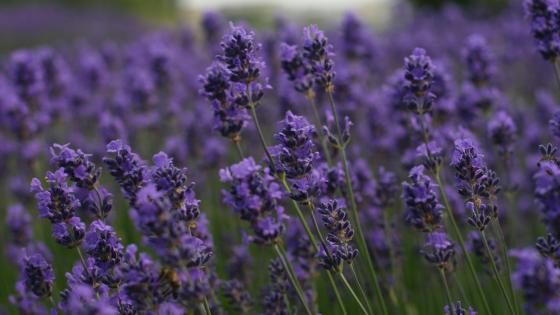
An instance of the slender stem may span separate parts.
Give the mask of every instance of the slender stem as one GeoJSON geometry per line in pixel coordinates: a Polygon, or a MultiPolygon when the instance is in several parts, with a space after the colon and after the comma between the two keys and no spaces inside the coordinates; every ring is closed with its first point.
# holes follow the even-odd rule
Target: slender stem
{"type": "MultiPolygon", "coordinates": [[[[305,231],[309,238],[314,248],[318,251],[319,249],[318,245],[314,235],[313,234],[301,209],[296,201],[292,200],[291,201],[293,206],[303,226],[305,231]]],[[[290,187],[288,184],[286,180],[285,175],[281,174],[283,175],[280,175],[280,180],[283,186],[289,194],[291,191],[290,187]]]]}
{"type": "Polygon", "coordinates": [[[338,303],[341,308],[343,314],[346,315],[348,314],[345,306],[343,302],[342,298],[338,289],[335,282],[331,271],[327,271],[327,275],[332,288],[333,288],[334,293],[338,303]]]}
{"type": "Polygon", "coordinates": [[[93,282],[92,285],[93,289],[95,290],[97,299],[99,299],[100,298],[99,293],[97,290],[97,286],[94,278],[91,274],[88,268],[82,253],[80,248],[77,245],[76,249],[78,253],[80,260],[84,269],[84,271],[93,282]]]}
{"type": "Polygon", "coordinates": [[[510,294],[513,300],[513,303],[518,314],[519,309],[519,305],[517,299],[513,286],[511,278],[512,270],[510,261],[508,253],[508,247],[506,243],[503,231],[500,223],[498,218],[492,221],[493,228],[497,231],[498,237],[501,243],[503,252],[503,258],[505,261],[506,268],[508,281],[507,281],[510,294]]]}
{"type": "Polygon", "coordinates": [[[207,312],[207,311],[203,303],[199,303],[201,304],[198,304],[198,308],[200,312],[204,315],[210,315],[207,312]]]}
{"type": "Polygon", "coordinates": [[[203,304],[205,311],[208,315],[211,315],[212,313],[207,299],[205,298],[204,297],[203,304]]]}
{"type": "Polygon", "coordinates": [[[275,243],[274,248],[278,255],[278,256],[282,263],[290,281],[296,292],[305,310],[308,315],[314,315],[309,308],[302,289],[296,277],[290,262],[284,251],[282,247],[275,243]]]}
{"type": "Polygon", "coordinates": [[[340,272],[340,277],[345,286],[346,286],[348,290],[354,298],[358,303],[363,313],[367,315],[369,314],[368,312],[357,296],[352,287],[347,280],[342,272],[340,272]]]}
{"type": "Polygon", "coordinates": [[[268,147],[257,116],[254,104],[249,105],[250,109],[250,110],[255,126],[257,130],[260,141],[263,148],[271,166],[273,173],[276,170],[274,161],[268,149],[268,147]]]}
{"type": "Polygon", "coordinates": [[[557,82],[559,85],[560,87],[560,59],[559,61],[557,57],[553,62],[555,73],[555,75],[557,82]]]}
{"type": "Polygon", "coordinates": [[[456,314],[455,309],[453,303],[453,301],[449,287],[446,275],[445,276],[445,272],[443,268],[439,268],[440,274],[442,278],[442,281],[444,285],[447,297],[449,308],[451,310],[451,314],[454,315],[458,315],[460,314],[456,314]]]}
{"type": "Polygon", "coordinates": [[[52,295],[48,297],[50,298],[48,298],[50,303],[52,304],[53,308],[56,308],[54,309],[58,308],[56,303],[53,298],[52,296],[52,295]]]}
{"type": "MultiPolygon", "coordinates": [[[[320,229],[316,218],[314,214],[314,210],[312,202],[308,200],[306,203],[309,211],[311,215],[314,226],[323,248],[329,257],[329,259],[331,254],[324,240],[324,238],[320,229]]],[[[332,276],[331,271],[328,271],[329,280],[334,291],[339,305],[340,305],[344,314],[347,312],[337,287],[332,276]]],[[[316,248],[316,252],[320,249],[316,248]]]]}
{"type": "MultiPolygon", "coordinates": [[[[250,106],[252,117],[258,132],[261,144],[270,162],[271,167],[274,172],[275,169],[274,161],[272,158],[268,150],[268,147],[266,142],[257,117],[255,107],[252,103],[250,106]]],[[[310,229],[304,216],[299,206],[296,202],[292,200],[292,204],[309,238],[312,244],[317,252],[319,248],[316,241],[314,236],[310,229]]],[[[347,314],[347,312],[331,273],[328,273],[329,282],[336,296],[340,306],[343,312],[343,314],[347,314]]],[[[287,182],[284,174],[279,175],[281,183],[289,193],[291,190],[287,182]]],[[[248,93],[250,93],[250,90],[248,86],[248,93]]]]}
{"type": "Polygon", "coordinates": [[[507,294],[505,286],[500,276],[494,257],[490,248],[484,231],[480,232],[484,245],[484,246],[488,255],[493,272],[497,282],[504,297],[511,314],[517,314],[516,310],[512,303],[508,294],[507,294]]]}
{"type": "MultiPolygon", "coordinates": [[[[298,203],[292,200],[292,204],[306,232],[315,251],[317,252],[319,251],[319,247],[315,237],[310,228],[300,207],[298,203]]],[[[347,312],[342,299],[335,282],[331,272],[327,273],[331,287],[335,293],[338,302],[343,312],[343,314],[347,314],[347,312]]],[[[284,188],[290,193],[291,189],[286,180],[285,175],[280,175],[280,180],[284,188]]]]}
{"type": "Polygon", "coordinates": [[[240,141],[237,139],[232,139],[232,141],[234,144],[238,155],[240,159],[240,160],[244,159],[244,154],[240,144],[240,141]]]}
{"type": "Polygon", "coordinates": [[[358,276],[352,263],[350,263],[349,266],[350,269],[354,278],[354,279],[358,286],[358,291],[359,289],[360,293],[366,304],[368,311],[372,314],[374,313],[372,308],[370,304],[365,291],[361,284],[358,276]]]}
{"type": "Polygon", "coordinates": [[[462,284],[459,280],[456,274],[453,278],[455,284],[459,290],[462,300],[463,301],[468,302],[467,296],[464,289],[462,284]]]}
{"type": "Polygon", "coordinates": [[[364,238],[359,219],[356,202],[351,181],[350,172],[345,150],[345,144],[342,144],[342,132],[339,123],[338,115],[333,97],[332,92],[327,93],[331,107],[331,110],[334,117],[337,133],[339,144],[341,146],[340,153],[344,169],[346,185],[348,193],[348,198],[351,204],[351,212],[357,234],[357,242],[359,249],[365,257],[366,262],[373,281],[376,294],[383,313],[384,315],[388,315],[387,309],[378,279],[377,273],[374,268],[368,248],[364,238]]]}
{"type": "Polygon", "coordinates": [[[438,169],[435,174],[435,178],[438,185],[439,192],[448,216],[450,222],[456,238],[457,239],[465,258],[469,270],[472,278],[475,283],[484,307],[487,314],[492,314],[491,310],[487,301],[486,296],[476,272],[475,268],[470,255],[465,245],[464,239],[456,221],[452,210],[450,206],[438,169]]]}
{"type": "Polygon", "coordinates": [[[322,127],[322,121],[315,101],[315,97],[313,96],[311,97],[307,97],[310,103],[313,110],[315,120],[315,124],[320,143],[322,147],[323,153],[328,164],[328,165],[332,165],[332,161],[324,135],[322,127]]]}

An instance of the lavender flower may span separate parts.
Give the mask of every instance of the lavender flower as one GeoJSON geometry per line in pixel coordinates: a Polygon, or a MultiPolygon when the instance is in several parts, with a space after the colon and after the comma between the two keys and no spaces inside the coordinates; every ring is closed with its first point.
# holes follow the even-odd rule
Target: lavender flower
{"type": "Polygon", "coordinates": [[[230,83],[230,78],[231,72],[227,69],[225,65],[219,62],[214,62],[206,71],[206,75],[199,78],[203,87],[201,92],[212,104],[214,111],[214,129],[220,132],[222,136],[238,141],[242,130],[246,125],[249,117],[246,110],[243,106],[244,101],[238,96],[240,92],[236,92],[230,83]]]}
{"type": "Polygon", "coordinates": [[[22,262],[23,280],[26,289],[36,295],[37,297],[42,298],[51,296],[53,288],[54,278],[54,273],[52,267],[41,254],[35,254],[24,258],[22,262]]]}
{"type": "Polygon", "coordinates": [[[477,315],[477,313],[473,308],[469,307],[468,310],[463,308],[460,301],[456,301],[453,305],[446,305],[444,308],[444,314],[447,315],[453,315],[451,314],[460,315],[477,315]]]}
{"type": "Polygon", "coordinates": [[[88,232],[86,233],[85,240],[83,247],[85,251],[89,256],[94,258],[97,267],[104,271],[108,271],[118,265],[121,261],[124,247],[111,226],[106,224],[99,220],[96,220],[90,224],[88,232]]]}
{"type": "Polygon", "coordinates": [[[443,214],[443,207],[439,202],[434,189],[435,185],[428,176],[424,174],[424,166],[417,166],[412,168],[409,174],[409,182],[403,182],[402,186],[403,190],[401,198],[403,199],[406,208],[405,213],[405,221],[409,224],[418,229],[425,232],[435,231],[441,227],[443,214]]]}
{"type": "Polygon", "coordinates": [[[507,160],[512,152],[512,147],[515,141],[517,134],[517,129],[516,125],[511,117],[504,111],[499,111],[488,123],[488,133],[494,145],[496,145],[498,149],[498,153],[502,156],[507,160]]]}
{"type": "Polygon", "coordinates": [[[47,172],[46,180],[48,184],[48,189],[44,189],[38,179],[34,178],[31,183],[31,189],[34,193],[38,203],[39,217],[48,219],[53,225],[53,236],[58,243],[66,247],[71,248],[78,246],[82,241],[85,235],[85,225],[75,213],[81,204],[75,197],[73,189],[67,185],[66,176],[63,169],[59,168],[55,173],[47,172]]]}
{"type": "Polygon", "coordinates": [[[275,140],[280,143],[270,149],[278,169],[277,171],[285,174],[287,178],[291,179],[296,178],[301,178],[310,173],[313,167],[313,163],[319,158],[319,154],[316,150],[313,140],[315,129],[304,117],[295,115],[288,111],[286,114],[285,119],[280,122],[281,130],[274,135],[275,140]]]}
{"type": "Polygon", "coordinates": [[[472,84],[479,87],[489,84],[494,76],[494,70],[493,57],[490,52],[485,38],[478,34],[474,34],[468,37],[466,45],[463,52],[463,58],[467,68],[467,77],[472,84]]]}
{"type": "Polygon", "coordinates": [[[107,153],[114,154],[114,158],[104,156],[103,161],[108,167],[110,173],[116,180],[121,188],[125,197],[131,205],[135,203],[135,198],[137,193],[143,185],[145,180],[145,173],[146,169],[145,162],[136,154],[132,152],[130,146],[126,145],[120,140],[113,140],[107,146],[107,153]]]}
{"type": "Polygon", "coordinates": [[[80,187],[92,190],[101,174],[101,170],[96,167],[95,164],[90,161],[90,155],[84,153],[80,150],[75,150],[69,147],[69,144],[64,145],[54,144],[50,150],[52,158],[51,159],[51,164],[58,168],[63,168],[68,177],[80,187]]]}
{"type": "Polygon", "coordinates": [[[323,224],[328,232],[326,238],[327,244],[327,248],[323,248],[320,254],[320,263],[324,269],[336,271],[340,270],[340,264],[343,260],[350,265],[354,258],[358,255],[358,251],[350,244],[354,235],[354,231],[348,218],[348,215],[345,208],[340,206],[338,201],[333,199],[320,204],[317,210],[321,216],[323,224]]]}
{"type": "Polygon", "coordinates": [[[99,295],[91,286],[83,285],[74,285],[70,290],[66,291],[63,297],[63,301],[61,304],[61,308],[64,313],[77,313],[88,314],[111,315],[119,314],[116,308],[112,305],[109,297],[107,293],[99,295]]]}
{"type": "Polygon", "coordinates": [[[222,60],[226,65],[230,72],[230,78],[232,82],[242,82],[248,84],[256,80],[259,76],[262,68],[264,64],[257,58],[256,53],[261,48],[260,44],[256,44],[254,40],[255,36],[254,32],[248,32],[245,28],[231,24],[230,27],[230,33],[224,36],[221,45],[223,52],[222,60]]]}
{"type": "Polygon", "coordinates": [[[410,56],[405,58],[404,75],[406,82],[404,86],[404,94],[403,101],[409,110],[419,115],[432,111],[431,108],[436,96],[431,90],[432,84],[434,80],[434,67],[431,60],[427,55],[425,50],[421,48],[415,48],[410,56]]]}
{"type": "Polygon", "coordinates": [[[227,281],[222,284],[222,289],[224,293],[225,298],[227,299],[230,306],[233,309],[243,313],[249,312],[253,303],[252,298],[249,292],[245,290],[243,284],[239,281],[234,279],[227,281]]]}
{"type": "Polygon", "coordinates": [[[277,205],[277,202],[282,196],[279,185],[275,182],[273,177],[269,173],[268,167],[261,171],[261,166],[257,165],[252,158],[246,158],[240,162],[224,169],[220,170],[220,177],[221,181],[232,185],[231,189],[223,191],[224,202],[235,212],[240,214],[242,219],[252,222],[265,213],[272,212],[277,205]]]}
{"type": "Polygon", "coordinates": [[[527,0],[524,2],[525,6],[525,12],[531,22],[531,31],[536,43],[537,49],[544,59],[551,61],[554,61],[557,57],[559,53],[559,38],[558,19],[559,9],[557,1],[541,0],[527,0]]]}
{"type": "Polygon", "coordinates": [[[288,80],[293,82],[295,90],[306,95],[309,99],[314,97],[313,86],[313,78],[306,68],[302,53],[298,49],[297,45],[289,45],[283,42],[280,46],[280,54],[282,70],[286,73],[288,80]]]}
{"type": "Polygon", "coordinates": [[[455,149],[451,164],[456,169],[456,184],[457,190],[465,199],[465,206],[472,214],[468,222],[476,228],[483,232],[492,218],[496,218],[498,209],[495,203],[496,195],[500,192],[499,179],[495,172],[487,168],[483,156],[473,142],[469,139],[459,139],[455,141],[455,149]]]}
{"type": "Polygon", "coordinates": [[[439,230],[441,231],[434,231],[427,234],[426,240],[424,248],[422,252],[427,261],[435,265],[440,269],[445,270],[450,270],[453,264],[453,261],[455,254],[454,244],[449,240],[448,236],[446,232],[439,230]]]}
{"type": "Polygon", "coordinates": [[[559,311],[558,305],[559,301],[558,297],[556,293],[560,288],[560,283],[558,279],[560,272],[551,260],[544,258],[534,249],[518,249],[510,251],[512,256],[518,259],[517,269],[512,275],[513,284],[522,291],[525,301],[524,308],[527,313],[534,313],[553,314],[559,311]]]}
{"type": "Polygon", "coordinates": [[[334,80],[335,76],[333,56],[334,56],[332,45],[328,43],[328,39],[320,29],[315,24],[304,28],[303,33],[304,41],[302,46],[303,50],[302,56],[304,61],[304,66],[307,73],[310,73],[315,83],[320,87],[324,89],[328,92],[332,92],[334,88],[334,80]]]}

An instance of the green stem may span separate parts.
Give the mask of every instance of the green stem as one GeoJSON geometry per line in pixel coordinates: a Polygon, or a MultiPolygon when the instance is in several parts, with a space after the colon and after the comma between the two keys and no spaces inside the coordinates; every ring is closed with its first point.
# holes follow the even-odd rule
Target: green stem
{"type": "Polygon", "coordinates": [[[208,315],[212,315],[212,313],[207,299],[205,298],[204,297],[203,304],[205,311],[208,315]]]}
{"type": "Polygon", "coordinates": [[[315,124],[316,128],[325,158],[328,164],[328,165],[332,165],[332,161],[324,135],[322,127],[322,121],[315,101],[315,97],[308,97],[308,99],[310,103],[313,110],[315,120],[315,124]]]}
{"type": "Polygon", "coordinates": [[[306,300],[302,289],[296,276],[290,261],[289,260],[282,247],[275,243],[274,248],[278,255],[278,256],[282,263],[290,281],[296,292],[305,310],[308,315],[314,315],[309,308],[308,304],[306,300]]]}
{"type": "Polygon", "coordinates": [[[95,290],[97,299],[99,299],[99,293],[97,290],[97,286],[93,277],[90,273],[84,258],[80,248],[79,249],[79,245],[76,249],[78,253],[81,263],[84,269],[84,271],[93,282],[92,285],[93,289],[95,290]]]}
{"type": "Polygon", "coordinates": [[[342,272],[340,272],[340,276],[342,281],[347,288],[348,290],[354,298],[358,303],[363,313],[367,315],[369,314],[365,307],[364,306],[359,300],[359,299],[351,286],[345,277],[342,272]]]}
{"type": "Polygon", "coordinates": [[[493,272],[500,289],[501,290],[511,314],[517,314],[516,310],[512,303],[508,294],[507,294],[505,286],[500,276],[494,257],[490,248],[485,234],[483,230],[480,232],[483,242],[484,246],[488,255],[493,272]]]}
{"type": "Polygon", "coordinates": [[[492,223],[492,224],[498,235],[499,240],[501,243],[503,251],[503,257],[505,261],[506,268],[508,281],[507,281],[510,294],[513,300],[513,303],[516,309],[517,313],[519,313],[519,306],[515,292],[513,286],[511,278],[512,270],[510,261],[508,253],[508,247],[506,243],[503,231],[500,223],[497,217],[492,223]]]}
{"type": "Polygon", "coordinates": [[[276,170],[274,161],[268,149],[268,145],[267,144],[257,116],[254,104],[250,104],[249,106],[253,121],[257,130],[260,141],[263,148],[271,166],[273,173],[276,170]]]}
{"type": "MultiPolygon", "coordinates": [[[[308,236],[311,243],[315,251],[318,252],[320,248],[319,247],[314,235],[311,230],[299,205],[295,200],[291,200],[293,206],[299,219],[303,226],[305,231],[308,236]]],[[[342,299],[335,282],[330,271],[327,273],[331,287],[335,293],[338,302],[343,312],[343,314],[347,314],[347,312],[342,299]]],[[[291,192],[291,188],[287,182],[284,174],[280,174],[280,180],[283,186],[289,194],[291,192]]],[[[313,211],[312,214],[313,217],[313,211]]]]}
{"type": "Polygon", "coordinates": [[[379,283],[377,274],[374,268],[368,248],[364,238],[359,219],[356,202],[352,186],[349,167],[346,155],[345,148],[346,145],[342,143],[342,132],[339,123],[338,115],[333,97],[332,92],[327,92],[335,122],[340,149],[341,158],[344,169],[346,185],[348,193],[348,198],[351,204],[351,217],[354,221],[353,223],[357,232],[357,240],[358,247],[365,257],[366,263],[372,278],[376,294],[383,313],[384,315],[388,315],[387,307],[384,300],[382,291],[379,283]]]}
{"type": "Polygon", "coordinates": [[[338,289],[335,282],[331,271],[327,271],[327,275],[332,288],[335,294],[335,296],[339,305],[341,308],[343,314],[346,315],[348,314],[345,306],[343,302],[342,298],[338,289]]]}
{"type": "Polygon", "coordinates": [[[438,170],[434,175],[438,186],[439,192],[445,208],[454,233],[464,255],[471,276],[476,285],[478,292],[483,303],[483,306],[487,314],[492,314],[491,310],[487,301],[486,296],[476,272],[475,268],[469,253],[465,245],[464,239],[456,221],[450,205],[438,170]]]}
{"type": "Polygon", "coordinates": [[[244,159],[244,154],[240,144],[240,141],[235,139],[232,139],[232,141],[234,144],[238,155],[241,161],[242,160],[244,159]]]}
{"type": "MultiPolygon", "coordinates": [[[[249,105],[252,117],[256,128],[258,132],[259,138],[262,146],[270,162],[271,167],[273,172],[275,171],[275,165],[270,153],[268,150],[268,146],[265,139],[261,128],[259,122],[255,109],[255,105],[251,103],[249,105]]],[[[292,200],[292,203],[300,220],[312,244],[317,252],[319,248],[315,239],[299,206],[296,202],[292,200]]],[[[344,314],[347,314],[347,312],[335,282],[330,272],[328,274],[329,281],[336,296],[339,304],[344,314]]],[[[280,179],[285,189],[289,192],[291,191],[290,187],[286,181],[284,174],[280,175],[280,179]]],[[[247,92],[250,98],[251,91],[249,86],[247,86],[247,92]]]]}
{"type": "Polygon", "coordinates": [[[349,266],[350,269],[354,278],[354,279],[358,286],[358,291],[359,289],[360,293],[366,304],[368,311],[372,314],[374,313],[372,308],[370,304],[364,289],[361,284],[358,276],[352,263],[350,263],[349,266]]]}
{"type": "Polygon", "coordinates": [[[454,315],[458,315],[460,314],[456,314],[455,311],[453,303],[453,298],[452,300],[451,294],[448,283],[447,278],[445,274],[445,272],[443,268],[441,268],[439,269],[442,280],[442,281],[444,285],[447,297],[449,308],[451,310],[451,314],[454,315]]]}
{"type": "Polygon", "coordinates": [[[555,75],[557,82],[559,85],[560,87],[560,61],[557,57],[553,62],[555,73],[555,75]]]}

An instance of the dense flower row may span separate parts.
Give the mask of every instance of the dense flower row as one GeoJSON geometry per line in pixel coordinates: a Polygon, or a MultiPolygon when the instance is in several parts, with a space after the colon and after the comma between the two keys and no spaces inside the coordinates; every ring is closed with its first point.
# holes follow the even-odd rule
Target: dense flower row
{"type": "Polygon", "coordinates": [[[558,94],[553,72],[559,68],[560,7],[556,1],[527,0],[524,7],[517,3],[500,15],[483,21],[471,21],[456,8],[446,8],[438,15],[413,15],[408,26],[377,35],[354,14],[346,14],[339,27],[324,32],[315,25],[300,28],[279,18],[272,33],[260,35],[241,23],[227,23],[219,13],[206,13],[202,19],[202,41],[188,28],[175,33],[157,32],[122,46],[107,43],[97,48],[84,45],[66,55],[49,48],[12,52],[0,77],[0,170],[6,174],[1,180],[11,203],[6,209],[6,255],[20,270],[14,293],[8,298],[12,308],[23,314],[369,314],[557,314],[560,310],[560,161],[555,144],[560,140],[560,113],[554,95],[558,94]],[[76,260],[72,266],[60,265],[61,252],[76,260]],[[431,301],[411,288],[432,291],[431,301]],[[51,239],[42,239],[43,231],[51,231],[51,239]],[[66,270],[64,282],[54,276],[66,270]],[[542,223],[547,235],[537,235],[542,223]]]}

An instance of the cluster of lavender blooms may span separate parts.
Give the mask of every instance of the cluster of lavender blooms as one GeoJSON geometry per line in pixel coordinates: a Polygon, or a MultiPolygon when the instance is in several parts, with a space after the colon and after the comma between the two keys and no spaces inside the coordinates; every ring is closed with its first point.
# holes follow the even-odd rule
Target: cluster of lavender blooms
{"type": "Polygon", "coordinates": [[[347,13],[336,28],[302,27],[280,17],[270,32],[256,32],[242,23],[229,23],[217,12],[203,14],[200,34],[190,27],[171,32],[159,31],[122,45],[108,42],[97,47],[82,44],[64,53],[48,48],[18,50],[9,55],[0,74],[0,158],[2,196],[6,214],[5,254],[18,273],[5,282],[16,289],[5,301],[21,314],[415,314],[473,315],[478,314],[550,315],[560,313],[560,158],[556,157],[560,131],[556,80],[560,8],[556,1],[527,0],[524,7],[516,1],[500,15],[476,21],[456,7],[406,16],[399,27],[376,33],[355,14],[347,13]],[[411,287],[434,292],[429,298],[411,287]]]}

